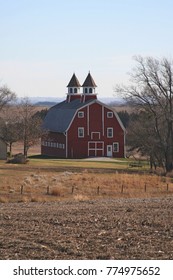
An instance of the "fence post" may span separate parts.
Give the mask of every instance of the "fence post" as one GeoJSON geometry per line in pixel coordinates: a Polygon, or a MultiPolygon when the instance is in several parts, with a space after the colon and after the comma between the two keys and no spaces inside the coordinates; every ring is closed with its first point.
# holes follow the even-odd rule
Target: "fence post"
{"type": "Polygon", "coordinates": [[[99,195],[100,189],[99,185],[97,188],[97,195],[99,195]]]}
{"type": "Polygon", "coordinates": [[[71,191],[72,195],[74,191],[74,186],[72,186],[72,193],[71,191]]]}
{"type": "Polygon", "coordinates": [[[23,185],[21,185],[20,193],[23,194],[23,185]]]}
{"type": "Polygon", "coordinates": [[[122,194],[124,190],[124,185],[122,183],[121,192],[122,194]]]}
{"type": "Polygon", "coordinates": [[[49,196],[49,186],[47,186],[47,193],[49,196]]]}
{"type": "Polygon", "coordinates": [[[147,189],[146,182],[144,187],[145,193],[147,189]]]}
{"type": "Polygon", "coordinates": [[[169,184],[167,182],[167,191],[169,191],[169,184]]]}

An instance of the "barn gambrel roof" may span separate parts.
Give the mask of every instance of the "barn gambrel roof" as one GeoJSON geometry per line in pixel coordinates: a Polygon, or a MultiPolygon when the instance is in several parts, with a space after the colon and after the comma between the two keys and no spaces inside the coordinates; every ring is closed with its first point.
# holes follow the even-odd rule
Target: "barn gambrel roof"
{"type": "Polygon", "coordinates": [[[79,99],[76,99],[72,101],[68,103],[69,102],[64,101],[60,103],[59,103],[51,108],[49,110],[44,120],[43,127],[43,129],[49,130],[50,131],[63,133],[64,132],[67,130],[72,120],[75,115],[76,111],[82,107],[94,101],[90,100],[86,101],[88,102],[82,103],[81,103],[79,99]]]}
{"type": "Polygon", "coordinates": [[[83,108],[94,103],[97,103],[113,111],[122,129],[125,130],[125,129],[122,123],[117,114],[113,109],[97,100],[97,99],[92,100],[92,99],[85,101],[87,102],[81,103],[80,99],[76,99],[68,103],[68,102],[65,101],[61,102],[50,108],[44,120],[43,127],[43,129],[54,132],[65,133],[68,129],[78,110],[83,108]]]}

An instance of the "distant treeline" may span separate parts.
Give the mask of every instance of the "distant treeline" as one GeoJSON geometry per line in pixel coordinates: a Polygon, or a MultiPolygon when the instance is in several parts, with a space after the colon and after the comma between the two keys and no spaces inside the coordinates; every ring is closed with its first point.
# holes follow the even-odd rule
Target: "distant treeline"
{"type": "Polygon", "coordinates": [[[56,102],[42,101],[44,102],[40,102],[34,103],[34,106],[44,106],[51,107],[57,104],[57,102],[56,102]]]}

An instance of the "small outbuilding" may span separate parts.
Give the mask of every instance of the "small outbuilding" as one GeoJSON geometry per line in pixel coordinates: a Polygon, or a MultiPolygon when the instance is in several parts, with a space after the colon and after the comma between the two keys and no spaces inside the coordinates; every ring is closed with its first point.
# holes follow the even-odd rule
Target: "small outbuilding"
{"type": "Polygon", "coordinates": [[[7,146],[6,142],[4,142],[0,137],[0,159],[2,160],[6,160],[7,158],[7,146]]]}

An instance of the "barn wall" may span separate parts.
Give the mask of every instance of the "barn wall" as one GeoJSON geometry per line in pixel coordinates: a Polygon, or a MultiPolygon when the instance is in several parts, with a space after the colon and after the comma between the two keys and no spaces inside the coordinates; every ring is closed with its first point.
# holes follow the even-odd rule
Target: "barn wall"
{"type": "Polygon", "coordinates": [[[42,137],[41,146],[41,154],[44,155],[55,156],[61,158],[65,158],[66,156],[66,138],[64,134],[60,133],[51,132],[46,135],[42,137]]]}
{"type": "Polygon", "coordinates": [[[114,142],[118,142],[119,144],[119,151],[118,153],[114,153],[113,151],[113,157],[124,157],[124,132],[117,119],[113,113],[113,118],[107,118],[107,112],[108,112],[112,111],[110,110],[105,107],[104,108],[104,133],[105,137],[104,137],[106,145],[110,145],[114,142]],[[113,127],[113,131],[114,133],[113,138],[107,138],[107,128],[109,127],[113,127]]]}
{"type": "Polygon", "coordinates": [[[87,157],[87,153],[88,149],[87,147],[88,143],[87,129],[87,107],[84,108],[78,111],[85,113],[84,114],[84,118],[79,118],[77,113],[68,131],[68,157],[71,158],[80,158],[87,157]],[[84,138],[78,138],[78,127],[84,127],[84,138]]]}

